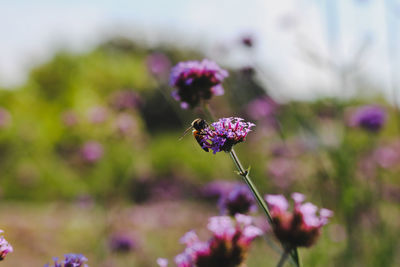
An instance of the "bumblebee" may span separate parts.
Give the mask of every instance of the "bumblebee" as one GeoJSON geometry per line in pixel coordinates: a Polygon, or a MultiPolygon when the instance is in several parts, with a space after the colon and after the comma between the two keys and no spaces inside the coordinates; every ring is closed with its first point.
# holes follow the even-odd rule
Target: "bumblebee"
{"type": "Polygon", "coordinates": [[[193,129],[192,133],[195,139],[202,148],[204,150],[208,153],[209,149],[204,147],[203,146],[204,143],[203,138],[202,136],[205,135],[204,128],[205,130],[208,126],[208,124],[204,119],[198,118],[192,122],[190,127],[187,129],[185,131],[183,135],[180,139],[181,139],[186,135],[189,130],[193,129]]]}

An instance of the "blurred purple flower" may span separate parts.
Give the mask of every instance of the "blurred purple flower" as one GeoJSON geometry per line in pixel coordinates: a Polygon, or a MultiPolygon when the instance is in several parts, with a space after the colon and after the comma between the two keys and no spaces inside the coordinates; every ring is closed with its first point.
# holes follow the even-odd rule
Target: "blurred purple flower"
{"type": "Polygon", "coordinates": [[[270,160],[269,160],[267,168],[268,174],[271,177],[274,184],[281,188],[285,188],[289,186],[290,184],[294,179],[296,174],[298,174],[298,170],[297,165],[295,161],[291,159],[283,157],[277,157],[279,158],[274,158],[270,160]]]}
{"type": "Polygon", "coordinates": [[[205,59],[202,61],[191,61],[181,62],[172,68],[170,78],[170,85],[177,89],[171,93],[175,100],[180,101],[182,108],[193,108],[200,104],[201,101],[210,99],[214,95],[222,95],[224,92],[222,85],[223,80],[228,76],[228,72],[225,70],[220,68],[215,62],[205,59]]]}
{"type": "Polygon", "coordinates": [[[163,80],[167,78],[169,72],[171,67],[171,63],[169,59],[166,55],[162,53],[156,52],[157,53],[153,53],[147,57],[147,65],[149,72],[157,78],[161,79],[163,80]]]}
{"type": "Polygon", "coordinates": [[[368,106],[363,106],[356,109],[354,113],[351,115],[349,123],[351,127],[359,127],[371,132],[378,132],[384,125],[386,121],[387,117],[386,111],[382,107],[371,105],[366,105],[368,106]]]}
{"type": "Polygon", "coordinates": [[[202,187],[201,191],[201,195],[207,198],[219,198],[226,194],[227,194],[234,188],[236,183],[228,181],[220,180],[216,180],[218,181],[213,181],[209,183],[202,187]]]}
{"type": "Polygon", "coordinates": [[[78,117],[76,113],[74,111],[70,110],[62,113],[61,118],[64,125],[68,127],[71,127],[77,124],[78,122],[78,117]]]}
{"type": "Polygon", "coordinates": [[[108,112],[107,108],[100,106],[95,106],[97,107],[92,107],[88,112],[88,117],[90,122],[94,124],[98,124],[102,123],[106,120],[108,116],[108,112]]]}
{"type": "MultiPolygon", "coordinates": [[[[236,214],[234,220],[227,216],[221,216],[211,217],[207,227],[213,234],[212,238],[207,242],[200,241],[196,234],[193,230],[185,234],[180,242],[186,245],[185,251],[175,257],[175,262],[178,267],[209,267],[232,266],[230,267],[241,266],[246,257],[252,241],[257,237],[263,234],[263,231],[252,225],[252,218],[248,216],[240,214],[236,214]]],[[[158,265],[162,267],[167,266],[167,259],[157,259],[158,265]]]]}
{"type": "MultiPolygon", "coordinates": [[[[13,248],[7,241],[3,236],[0,236],[0,261],[4,259],[8,253],[12,253],[13,252],[13,248]]],[[[2,234],[5,232],[2,230],[0,230],[0,234],[2,234]]]]}
{"type": "Polygon", "coordinates": [[[87,141],[83,146],[81,150],[81,154],[84,160],[90,163],[93,163],[98,161],[103,155],[103,147],[100,143],[93,141],[87,141]]]}
{"type": "Polygon", "coordinates": [[[276,111],[278,107],[278,104],[272,99],[269,97],[266,96],[259,98],[252,101],[248,104],[246,108],[246,112],[251,119],[256,120],[270,119],[271,115],[272,117],[276,111]]]}
{"type": "Polygon", "coordinates": [[[11,116],[9,112],[5,109],[0,107],[0,128],[2,128],[9,125],[11,122],[11,116]]]}
{"type": "Polygon", "coordinates": [[[252,194],[246,185],[237,185],[228,193],[223,194],[219,200],[219,204],[222,214],[227,214],[233,216],[238,213],[245,214],[249,212],[253,212],[257,210],[257,205],[252,194]]]}
{"type": "Polygon", "coordinates": [[[87,258],[85,257],[81,254],[71,254],[73,253],[64,255],[66,257],[65,258],[62,262],[58,263],[58,258],[54,258],[54,265],[50,266],[49,264],[44,265],[44,267],[90,267],[84,262],[87,262],[87,258]]]}
{"type": "Polygon", "coordinates": [[[292,198],[294,201],[294,212],[288,212],[289,204],[284,195],[266,195],[265,199],[269,206],[274,226],[273,229],[276,236],[284,245],[292,248],[299,247],[309,247],[315,243],[320,233],[321,228],[328,223],[328,219],[333,216],[333,212],[323,208],[319,210],[319,216],[317,215],[318,209],[316,206],[309,202],[303,204],[305,196],[299,193],[293,193],[292,198]]]}
{"type": "Polygon", "coordinates": [[[141,104],[141,100],[139,95],[135,92],[131,90],[121,90],[114,92],[110,97],[110,103],[113,108],[117,110],[120,110],[133,109],[137,107],[141,104]]]}
{"type": "Polygon", "coordinates": [[[221,151],[230,152],[233,146],[238,143],[243,142],[248,134],[251,130],[251,127],[255,126],[255,124],[250,122],[244,122],[242,118],[231,117],[229,118],[223,118],[219,119],[219,121],[212,123],[210,127],[204,129],[204,135],[202,135],[202,147],[213,150],[214,154],[221,151]]]}
{"type": "Polygon", "coordinates": [[[126,235],[118,234],[116,234],[111,237],[109,245],[111,250],[115,252],[119,252],[124,253],[128,252],[136,248],[137,247],[137,243],[130,237],[126,235]]]}

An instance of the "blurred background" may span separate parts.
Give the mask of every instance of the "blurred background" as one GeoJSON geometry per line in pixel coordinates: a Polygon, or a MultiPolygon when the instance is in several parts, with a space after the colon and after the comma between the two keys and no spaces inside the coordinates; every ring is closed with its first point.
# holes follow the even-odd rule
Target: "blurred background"
{"type": "MultiPolygon", "coordinates": [[[[89,267],[154,266],[158,257],[171,258],[183,250],[178,240],[187,230],[195,229],[207,237],[206,225],[208,217],[220,214],[218,199],[227,194],[240,181],[228,156],[223,153],[205,153],[190,135],[177,141],[193,119],[203,115],[200,110],[182,110],[170,94],[172,89],[168,84],[170,68],[180,61],[210,58],[229,71],[230,77],[224,81],[225,95],[213,98],[209,104],[218,117],[241,116],[258,124],[245,143],[236,147],[245,166],[251,165],[251,173],[261,192],[277,194],[304,193],[310,201],[335,212],[334,218],[325,228],[318,243],[312,248],[299,250],[304,266],[399,266],[400,198],[400,120],[398,106],[400,95],[398,74],[400,61],[400,0],[274,0],[224,1],[200,0],[140,1],[60,1],[0,1],[0,210],[0,227],[15,250],[1,264],[5,266],[40,266],[66,253],[83,253],[89,260],[89,267]],[[369,127],[356,121],[365,106],[376,108],[382,113],[379,127],[369,127]]],[[[254,242],[247,266],[275,266],[280,256],[261,239],[254,242]]],[[[262,214],[255,212],[254,216],[262,221],[262,214]]]]}

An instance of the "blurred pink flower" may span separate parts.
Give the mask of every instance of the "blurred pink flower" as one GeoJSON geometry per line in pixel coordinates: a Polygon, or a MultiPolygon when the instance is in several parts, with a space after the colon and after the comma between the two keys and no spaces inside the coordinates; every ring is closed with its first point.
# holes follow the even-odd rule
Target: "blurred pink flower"
{"type": "Polygon", "coordinates": [[[254,100],[247,104],[246,108],[246,112],[251,119],[256,120],[267,120],[271,118],[276,112],[278,108],[278,105],[272,98],[265,96],[254,100]]]}
{"type": "Polygon", "coordinates": [[[100,143],[93,141],[87,141],[83,146],[81,150],[81,154],[84,160],[90,163],[94,163],[98,161],[103,155],[103,147],[100,143]]]}
{"type": "Polygon", "coordinates": [[[127,113],[122,113],[117,116],[114,122],[115,126],[115,127],[119,133],[124,134],[128,134],[132,132],[136,127],[136,122],[132,116],[133,115],[131,115],[127,113]]]}
{"type": "Polygon", "coordinates": [[[77,124],[78,122],[78,118],[77,114],[73,111],[72,110],[68,110],[68,111],[63,112],[61,116],[62,121],[65,126],[71,127],[77,124]]]}
{"type": "MultiPolygon", "coordinates": [[[[4,259],[8,253],[12,253],[13,252],[13,248],[7,241],[3,236],[0,236],[0,261],[4,259]]],[[[2,234],[5,232],[2,230],[0,230],[0,234],[2,234]]]]}
{"type": "Polygon", "coordinates": [[[171,67],[171,63],[169,59],[165,54],[157,52],[156,52],[154,53],[153,53],[147,57],[147,65],[149,72],[157,78],[164,80],[166,80],[171,67]]]}
{"type": "Polygon", "coordinates": [[[89,110],[88,115],[89,121],[94,124],[97,124],[102,123],[106,120],[108,116],[108,112],[107,108],[100,106],[95,106],[97,107],[93,107],[89,110]]]}
{"type": "Polygon", "coordinates": [[[397,165],[400,161],[400,142],[396,141],[388,145],[378,147],[374,152],[374,153],[373,157],[380,167],[385,168],[390,168],[397,165]]]}
{"type": "Polygon", "coordinates": [[[141,105],[141,99],[139,95],[135,92],[131,90],[119,90],[111,94],[110,99],[110,104],[114,109],[118,110],[122,110],[133,109],[141,105]]]}
{"type": "Polygon", "coordinates": [[[273,158],[269,160],[267,167],[267,171],[270,178],[271,178],[275,185],[281,188],[285,188],[289,186],[295,179],[299,173],[298,172],[298,167],[296,161],[292,159],[283,157],[279,157],[277,158],[273,158]]]}
{"type": "Polygon", "coordinates": [[[8,126],[11,122],[11,116],[9,112],[5,109],[0,107],[0,128],[2,128],[8,126]]]}

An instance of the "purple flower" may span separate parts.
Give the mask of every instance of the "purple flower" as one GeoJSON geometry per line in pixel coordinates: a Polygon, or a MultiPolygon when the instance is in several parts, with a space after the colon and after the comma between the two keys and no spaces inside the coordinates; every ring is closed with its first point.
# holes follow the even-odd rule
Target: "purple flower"
{"type": "Polygon", "coordinates": [[[103,155],[103,147],[100,143],[93,141],[87,141],[83,146],[81,150],[81,154],[84,160],[90,163],[94,163],[98,161],[103,155]]]}
{"type": "Polygon", "coordinates": [[[293,193],[292,198],[294,201],[294,212],[288,212],[289,204],[284,195],[266,195],[265,199],[269,205],[274,226],[273,229],[276,236],[284,245],[292,248],[301,246],[305,247],[309,247],[315,243],[320,233],[321,227],[328,223],[328,219],[333,216],[333,212],[323,208],[318,211],[318,208],[310,202],[302,203],[305,199],[304,195],[297,193],[293,193]]]}
{"type": "Polygon", "coordinates": [[[122,235],[121,234],[117,235],[114,235],[111,237],[109,245],[112,251],[116,252],[120,252],[125,253],[123,252],[128,252],[136,248],[137,244],[136,243],[133,239],[126,235],[122,235]]]}
{"type": "Polygon", "coordinates": [[[110,103],[113,108],[117,110],[122,110],[133,109],[139,106],[141,102],[139,95],[133,91],[129,90],[121,90],[113,93],[110,97],[110,103]]]}
{"type": "Polygon", "coordinates": [[[233,146],[238,143],[243,142],[248,134],[251,130],[251,127],[255,126],[255,124],[250,122],[243,122],[243,118],[231,117],[229,118],[223,118],[219,119],[219,121],[212,123],[210,127],[204,129],[204,133],[202,143],[203,148],[212,149],[214,154],[221,151],[230,152],[233,146]]]}
{"type": "MultiPolygon", "coordinates": [[[[13,252],[13,248],[7,241],[3,236],[0,236],[0,261],[4,259],[8,253],[9,253],[13,252]]],[[[0,234],[3,234],[3,232],[4,231],[0,230],[0,234]]]]}
{"type": "Polygon", "coordinates": [[[219,202],[221,210],[223,214],[227,214],[233,216],[238,213],[244,214],[250,212],[257,210],[257,206],[255,202],[254,198],[247,186],[242,185],[238,185],[232,190],[226,194],[222,195],[219,202]]]}
{"type": "Polygon", "coordinates": [[[153,53],[147,57],[147,65],[149,72],[157,78],[161,79],[165,79],[166,78],[171,67],[171,63],[169,59],[165,54],[161,53],[153,53]]]}
{"type": "Polygon", "coordinates": [[[176,100],[181,102],[181,108],[194,108],[203,100],[209,100],[214,95],[222,95],[224,92],[222,85],[223,80],[228,76],[228,72],[220,68],[215,62],[205,59],[202,61],[192,61],[180,62],[174,67],[172,69],[170,77],[170,85],[177,89],[171,93],[176,100]]]}
{"type": "MultiPolygon", "coordinates": [[[[175,257],[175,262],[178,267],[208,267],[231,266],[231,267],[240,266],[244,261],[252,241],[257,237],[263,234],[263,231],[252,225],[252,218],[248,216],[236,213],[234,221],[231,217],[225,216],[218,216],[209,218],[208,228],[213,234],[212,238],[207,242],[200,241],[195,232],[191,231],[185,234],[181,240],[182,243],[186,245],[185,251],[175,257]]],[[[158,259],[157,262],[160,267],[166,267],[168,262],[166,259],[158,259]]]]}
{"type": "Polygon", "coordinates": [[[384,125],[386,121],[387,117],[386,111],[382,107],[370,105],[360,107],[351,115],[350,120],[350,126],[359,127],[371,132],[378,132],[384,125]]]}
{"type": "Polygon", "coordinates": [[[87,262],[87,258],[85,257],[81,254],[71,254],[73,253],[64,255],[65,259],[59,263],[58,262],[58,258],[54,258],[54,264],[51,266],[48,264],[47,263],[44,267],[90,267],[84,262],[87,262]]]}

